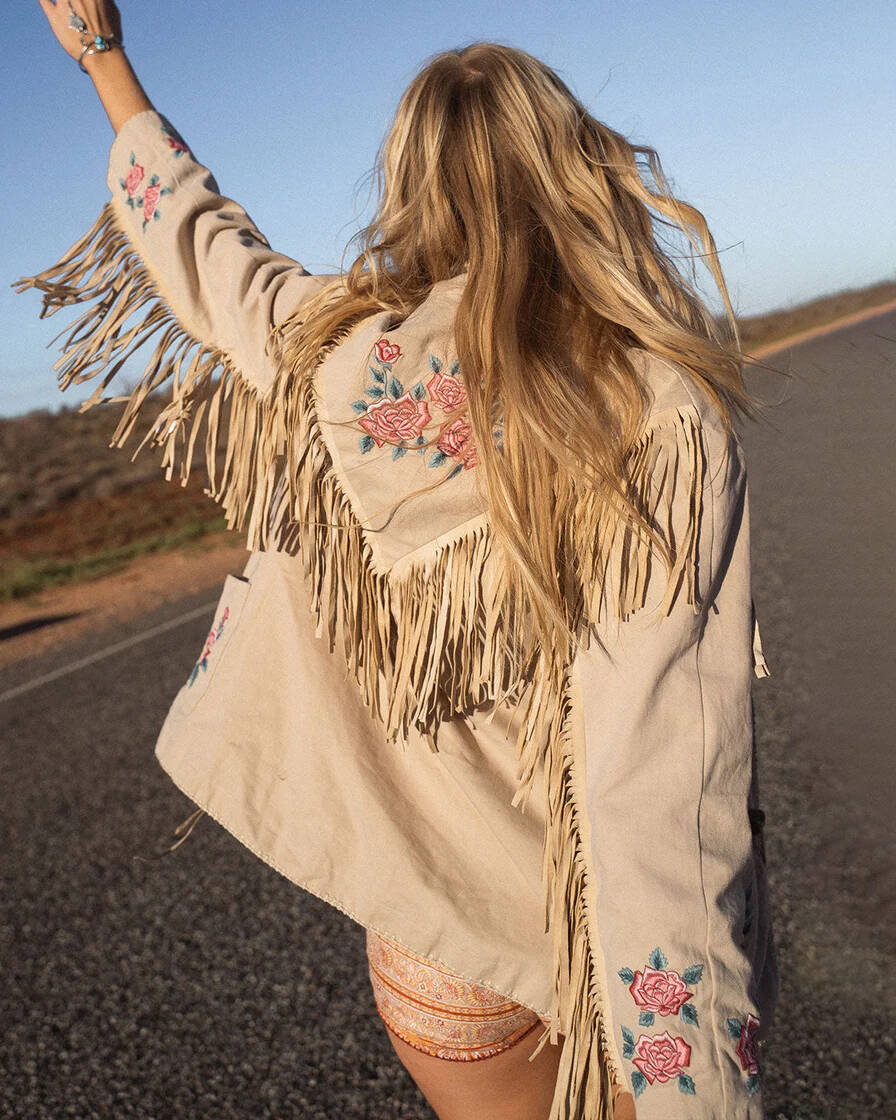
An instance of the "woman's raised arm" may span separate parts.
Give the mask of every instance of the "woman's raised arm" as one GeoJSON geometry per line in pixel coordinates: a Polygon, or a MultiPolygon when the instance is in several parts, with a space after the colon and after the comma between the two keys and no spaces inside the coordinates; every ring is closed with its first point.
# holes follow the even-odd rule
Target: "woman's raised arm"
{"type": "MultiPolygon", "coordinates": [[[[137,422],[146,419],[148,395],[168,381],[171,399],[153,417],[142,442],[164,447],[162,462],[169,480],[177,467],[185,486],[202,420],[206,422],[205,456],[212,497],[223,505],[229,527],[241,529],[250,510],[249,548],[265,547],[263,517],[270,500],[271,469],[285,438],[283,418],[292,384],[272,348],[272,331],[333,277],[310,275],[296,260],[274,251],[241,205],[222,195],[210,170],[199,162],[174,126],[153,108],[119,47],[84,56],[116,133],[109,156],[107,182],[111,195],[94,224],[54,265],[13,285],[19,292],[32,287],[43,292],[42,318],[74,303],[89,305],[68,329],[55,366],[61,389],[102,374],[102,381],[81,411],[103,401],[128,402],[110,445],[122,446],[137,422]],[[127,395],[107,397],[102,393],[134,353],[150,338],[156,343],[137,386],[127,395]],[[218,428],[227,425],[226,463],[222,479],[214,478],[218,428]]],[[[117,8],[108,0],[74,0],[75,13],[93,33],[120,36],[117,8]]],[[[76,59],[82,50],[79,34],[67,26],[71,14],[60,3],[39,0],[54,32],[68,54],[76,59]]]]}
{"type": "Polygon", "coordinates": [[[38,0],[54,35],[62,47],[72,58],[79,59],[92,80],[116,134],[131,116],[153,107],[123,50],[116,47],[82,55],[83,49],[82,39],[86,40],[91,33],[115,40],[119,45],[123,42],[121,18],[114,0],[79,0],[73,14],[73,5],[66,0],[38,0]],[[82,32],[74,25],[79,19],[86,25],[82,32]]]}

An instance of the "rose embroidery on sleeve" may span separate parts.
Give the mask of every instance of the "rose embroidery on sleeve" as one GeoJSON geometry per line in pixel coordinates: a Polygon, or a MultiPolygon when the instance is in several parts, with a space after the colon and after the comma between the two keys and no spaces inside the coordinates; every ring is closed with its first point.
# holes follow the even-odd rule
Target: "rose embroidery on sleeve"
{"type": "Polygon", "coordinates": [[[125,179],[121,181],[123,188],[126,190],[129,197],[133,197],[137,192],[143,180],[144,174],[144,169],[140,164],[133,163],[125,179]]]}
{"type": "Polygon", "coordinates": [[[126,195],[125,202],[129,208],[142,210],[143,214],[142,230],[145,230],[150,220],[158,220],[161,216],[158,206],[160,196],[171,193],[171,187],[161,186],[158,174],[153,174],[143,188],[142,195],[138,193],[144,181],[145,175],[144,167],[136,162],[135,154],[131,151],[130,156],[131,166],[126,178],[120,178],[120,184],[126,195]]]}
{"type": "MultiPolygon", "coordinates": [[[[654,1025],[656,1016],[668,1017],[677,1015],[683,1023],[699,1027],[697,1010],[692,1002],[694,993],[687,988],[700,982],[703,970],[702,964],[693,964],[679,972],[671,968],[660,947],[656,947],[649,955],[648,963],[641,969],[620,968],[618,973],[639,1010],[638,1025],[649,1027],[654,1025]]],[[[631,1076],[635,1098],[654,1082],[664,1083],[676,1077],[679,1092],[696,1095],[694,1080],[684,1069],[690,1064],[691,1048],[684,1038],[674,1035],[668,1030],[652,1035],[641,1033],[636,1042],[632,1030],[622,1026],[623,1057],[630,1058],[636,1067],[631,1076]]]]}
{"type": "Polygon", "coordinates": [[[679,1091],[691,1095],[697,1095],[693,1080],[685,1070],[690,1064],[691,1047],[684,1039],[667,1031],[654,1035],[641,1034],[636,1041],[630,1028],[622,1027],[623,1045],[623,1057],[630,1058],[637,1068],[631,1075],[633,1091],[636,1098],[650,1085],[656,1082],[663,1083],[676,1078],[679,1091]]]}
{"type": "Polygon", "coordinates": [[[683,1022],[699,1026],[697,1010],[690,1001],[695,993],[688,991],[688,985],[695,985],[701,980],[703,968],[702,964],[693,964],[680,973],[670,968],[661,948],[657,947],[650,954],[648,964],[636,971],[626,968],[619,969],[618,974],[628,987],[634,1001],[640,1009],[639,1024],[643,1026],[653,1026],[655,1015],[666,1016],[678,1014],[683,1022]]]}
{"type": "Polygon", "coordinates": [[[171,149],[173,150],[175,158],[179,158],[185,153],[191,154],[190,149],[181,136],[174,127],[167,122],[163,122],[161,127],[171,149]]]}
{"type": "MultiPolygon", "coordinates": [[[[428,467],[437,468],[453,460],[454,464],[446,477],[451,478],[461,471],[474,468],[479,462],[471,425],[465,415],[454,415],[466,401],[466,392],[460,377],[460,363],[455,359],[446,371],[442,360],[434,354],[429,355],[430,378],[426,381],[420,379],[408,390],[392,369],[402,355],[401,346],[384,336],[375,343],[369,366],[370,382],[364,392],[369,400],[358,399],[350,405],[358,415],[357,424],[364,432],[359,441],[360,452],[365,453],[388,443],[392,445],[392,459],[397,460],[412,450],[424,456],[431,449],[426,461],[428,467]]],[[[500,447],[501,432],[497,429],[493,434],[500,447]]]]}
{"type": "Polygon", "coordinates": [[[747,1072],[746,1087],[748,1094],[755,1094],[760,1088],[759,1046],[757,1036],[760,1020],[750,1012],[743,1022],[735,1017],[727,1018],[726,1024],[729,1035],[736,1041],[735,1049],[743,1071],[747,1072]]]}

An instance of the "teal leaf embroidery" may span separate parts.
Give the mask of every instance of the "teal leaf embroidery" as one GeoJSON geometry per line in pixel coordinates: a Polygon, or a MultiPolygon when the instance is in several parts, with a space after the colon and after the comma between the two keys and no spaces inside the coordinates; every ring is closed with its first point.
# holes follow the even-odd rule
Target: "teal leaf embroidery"
{"type": "Polygon", "coordinates": [[[696,1026],[699,1026],[697,1009],[690,1003],[684,1003],[680,1010],[680,1016],[683,1021],[696,1026]]]}
{"type": "Polygon", "coordinates": [[[655,1017],[653,1012],[643,1011],[639,1015],[639,1025],[646,1026],[653,1026],[655,1017]]]}
{"type": "Polygon", "coordinates": [[[628,968],[623,968],[618,970],[618,974],[626,985],[631,984],[634,979],[634,972],[628,968]]]}
{"type": "Polygon", "coordinates": [[[695,1090],[694,1083],[691,1077],[683,1072],[678,1075],[678,1087],[680,1091],[691,1095],[695,1095],[695,1090]]]}
{"type": "Polygon", "coordinates": [[[648,1086],[647,1078],[639,1071],[634,1071],[631,1076],[632,1084],[634,1092],[634,1097],[637,1098],[644,1090],[648,1086]]]}
{"type": "Polygon", "coordinates": [[[760,1087],[760,1080],[758,1075],[752,1074],[747,1077],[746,1082],[746,1087],[748,1094],[753,1095],[759,1091],[760,1087]]]}
{"type": "Polygon", "coordinates": [[[728,1018],[726,1021],[726,1025],[730,1036],[734,1039],[739,1039],[741,1031],[741,1024],[739,1020],[735,1018],[728,1018]]]}
{"type": "Polygon", "coordinates": [[[686,984],[691,985],[698,983],[702,977],[703,966],[699,964],[690,966],[683,971],[682,978],[686,984]]]}
{"type": "Polygon", "coordinates": [[[650,966],[656,969],[665,969],[669,966],[666,958],[659,947],[656,947],[651,953],[648,959],[650,966]]]}
{"type": "Polygon", "coordinates": [[[393,462],[411,450],[417,451],[431,469],[449,465],[446,479],[454,478],[463,471],[477,466],[478,458],[471,425],[461,409],[467,397],[459,378],[460,360],[452,362],[449,376],[443,373],[444,361],[434,353],[429,355],[430,373],[406,389],[402,381],[391,372],[394,364],[402,359],[401,347],[386,336],[376,342],[368,359],[368,370],[371,380],[362,390],[363,396],[348,404],[364,434],[359,445],[363,453],[378,447],[391,446],[393,462]]]}

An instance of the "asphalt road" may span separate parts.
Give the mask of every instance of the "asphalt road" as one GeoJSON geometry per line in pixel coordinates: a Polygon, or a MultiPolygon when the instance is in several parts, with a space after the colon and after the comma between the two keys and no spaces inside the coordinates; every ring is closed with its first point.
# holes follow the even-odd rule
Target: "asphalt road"
{"type": "MultiPolygon", "coordinates": [[[[197,615],[0,703],[2,820],[0,838],[0,1117],[168,1120],[431,1120],[432,1115],[394,1055],[375,1012],[367,978],[362,927],[280,877],[206,817],[177,852],[156,863],[134,863],[132,855],[157,849],[191,810],[151,754],[157,732],[206,635],[217,594],[206,592],[3,673],[0,694],[209,604],[197,615]]],[[[749,467],[755,597],[771,677],[756,681],[755,701],[770,880],[783,989],[764,1071],[769,1120],[885,1120],[896,1115],[893,844],[890,803],[896,775],[893,645],[894,449],[896,314],[890,313],[768,358],[800,375],[791,381],[751,376],[753,388],[786,403],[772,410],[773,425],[744,432],[749,467]]]]}

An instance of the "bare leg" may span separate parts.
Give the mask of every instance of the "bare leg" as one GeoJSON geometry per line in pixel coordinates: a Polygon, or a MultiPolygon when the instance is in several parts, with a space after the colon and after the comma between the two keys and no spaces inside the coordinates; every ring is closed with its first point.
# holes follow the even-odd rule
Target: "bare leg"
{"type": "MultiPolygon", "coordinates": [[[[528,1062],[541,1034],[541,1028],[537,1027],[516,1044],[492,1057],[473,1061],[454,1061],[430,1056],[409,1045],[386,1026],[386,1031],[399,1058],[440,1120],[547,1120],[557,1077],[562,1040],[556,1045],[546,1043],[534,1061],[528,1062]]],[[[632,1094],[625,1093],[617,1100],[615,1120],[636,1120],[632,1094]]]]}

